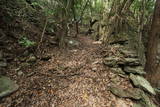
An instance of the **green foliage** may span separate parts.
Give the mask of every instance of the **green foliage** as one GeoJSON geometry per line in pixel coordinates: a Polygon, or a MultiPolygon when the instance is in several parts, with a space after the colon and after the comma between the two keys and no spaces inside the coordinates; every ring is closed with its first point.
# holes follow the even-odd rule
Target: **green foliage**
{"type": "MultiPolygon", "coordinates": [[[[101,20],[106,21],[103,23],[107,23],[107,16],[110,15],[111,17],[115,15],[118,8],[124,1],[129,1],[127,0],[29,0],[30,2],[29,3],[24,0],[18,0],[12,1],[12,0],[7,2],[7,3],[8,4],[4,5],[6,2],[4,1],[0,4],[1,10],[3,14],[2,21],[4,20],[8,22],[12,22],[13,21],[13,17],[15,17],[15,19],[20,19],[20,21],[29,22],[33,24],[42,29],[44,28],[44,23],[47,22],[47,26],[45,31],[48,33],[53,33],[59,30],[60,29],[67,30],[67,24],[74,20],[75,21],[81,21],[83,25],[84,24],[89,24],[89,20],[94,19],[98,19],[100,22],[101,20]]],[[[146,10],[143,16],[145,21],[143,22],[147,22],[149,20],[148,17],[149,15],[150,17],[153,12],[153,11],[155,0],[138,0],[134,0],[134,1],[130,9],[125,15],[126,19],[124,20],[126,21],[130,20],[131,22],[135,21],[134,23],[141,17],[141,13],[143,13],[142,9],[146,10]],[[143,6],[143,1],[145,1],[145,6],[143,6]]],[[[34,44],[33,42],[24,37],[24,38],[20,40],[20,44],[21,44],[26,47],[30,47],[29,46],[34,44]]]]}
{"type": "Polygon", "coordinates": [[[93,5],[94,8],[93,8],[95,12],[98,12],[96,13],[101,12],[104,10],[104,2],[101,0],[95,0],[95,3],[93,5]]]}
{"type": "Polygon", "coordinates": [[[132,6],[132,10],[137,11],[141,11],[143,7],[142,1],[143,2],[145,3],[145,7],[144,5],[146,12],[145,10],[145,14],[149,15],[149,14],[153,13],[155,2],[155,0],[145,0],[147,1],[139,0],[135,0],[132,6]]]}
{"type": "Polygon", "coordinates": [[[32,5],[35,6],[39,6],[41,5],[37,2],[33,2],[32,5]]]}
{"type": "Polygon", "coordinates": [[[155,1],[153,0],[148,0],[148,2],[146,2],[146,10],[149,10],[147,12],[149,13],[147,14],[153,13],[155,4],[155,1]]]}
{"type": "Polygon", "coordinates": [[[32,41],[31,41],[26,37],[22,37],[18,42],[19,44],[25,47],[31,47],[36,45],[36,43],[32,41]]]}

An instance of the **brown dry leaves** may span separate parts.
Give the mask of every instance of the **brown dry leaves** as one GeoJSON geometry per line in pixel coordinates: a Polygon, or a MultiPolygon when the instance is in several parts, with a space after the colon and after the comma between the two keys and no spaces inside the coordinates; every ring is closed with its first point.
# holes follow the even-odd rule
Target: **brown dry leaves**
{"type": "Polygon", "coordinates": [[[129,100],[123,99],[118,98],[112,94],[109,90],[110,86],[115,84],[124,88],[130,87],[127,78],[122,78],[117,75],[112,73],[108,68],[104,67],[102,59],[104,58],[101,54],[102,48],[101,44],[93,42],[89,37],[85,37],[81,36],[83,37],[79,37],[79,41],[83,42],[80,48],[73,49],[60,51],[56,50],[49,51],[48,53],[53,54],[51,59],[47,62],[39,62],[30,68],[25,70],[26,75],[32,73],[34,74],[30,76],[17,77],[18,84],[20,84],[20,89],[16,93],[9,97],[2,100],[0,106],[1,107],[131,107],[133,103],[129,100]]]}

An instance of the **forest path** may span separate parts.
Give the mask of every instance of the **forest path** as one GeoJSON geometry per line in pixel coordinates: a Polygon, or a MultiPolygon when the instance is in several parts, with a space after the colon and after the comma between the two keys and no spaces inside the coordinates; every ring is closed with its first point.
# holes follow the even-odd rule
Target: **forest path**
{"type": "Polygon", "coordinates": [[[125,79],[118,76],[114,74],[107,68],[103,64],[103,54],[102,56],[103,47],[101,44],[97,43],[88,37],[84,36],[77,37],[80,42],[80,46],[74,49],[51,51],[52,57],[49,61],[44,62],[42,61],[38,62],[35,66],[30,68],[25,71],[28,74],[22,77],[19,77],[18,83],[20,87],[19,91],[18,91],[5,101],[4,105],[7,103],[11,105],[11,107],[130,107],[131,103],[129,100],[121,99],[116,97],[109,91],[109,87],[116,78],[120,80],[115,84],[125,86],[127,83],[125,79]]]}

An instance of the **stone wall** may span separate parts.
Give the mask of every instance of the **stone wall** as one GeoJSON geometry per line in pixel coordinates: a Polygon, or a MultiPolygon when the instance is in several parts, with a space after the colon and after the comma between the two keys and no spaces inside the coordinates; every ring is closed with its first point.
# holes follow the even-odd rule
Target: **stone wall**
{"type": "Polygon", "coordinates": [[[117,96],[124,98],[136,99],[138,104],[134,104],[134,107],[156,107],[156,106],[152,101],[150,98],[151,96],[156,95],[155,89],[151,87],[150,83],[142,76],[146,75],[146,72],[144,72],[144,67],[141,58],[140,59],[137,51],[139,44],[135,44],[137,43],[136,39],[130,39],[129,35],[125,33],[122,33],[118,35],[118,36],[110,38],[109,45],[107,48],[107,51],[104,57],[104,65],[109,67],[112,72],[122,77],[127,77],[131,82],[134,88],[132,89],[135,90],[131,92],[131,88],[127,91],[118,87],[111,87],[111,92],[117,96]]]}

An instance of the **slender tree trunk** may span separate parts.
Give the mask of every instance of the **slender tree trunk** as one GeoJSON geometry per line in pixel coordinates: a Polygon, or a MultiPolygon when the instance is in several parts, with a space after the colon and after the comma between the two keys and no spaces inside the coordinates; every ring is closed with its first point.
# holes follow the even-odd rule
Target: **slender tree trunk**
{"type": "Polygon", "coordinates": [[[127,10],[128,12],[128,10],[134,1],[135,0],[127,0],[122,10],[122,13],[126,13],[127,10]]]}
{"type": "Polygon", "coordinates": [[[114,0],[112,4],[110,12],[109,13],[108,18],[109,20],[111,16],[115,11],[116,2],[118,1],[114,0]]]}
{"type": "Polygon", "coordinates": [[[75,22],[76,26],[76,33],[75,37],[77,37],[79,33],[79,22],[77,21],[75,22]]]}
{"type": "Polygon", "coordinates": [[[158,40],[160,36],[160,0],[157,0],[156,3],[154,13],[151,29],[149,36],[148,46],[147,49],[147,60],[145,69],[147,73],[147,78],[151,83],[154,87],[158,87],[159,84],[160,86],[159,82],[160,84],[160,65],[158,64],[157,63],[157,58],[156,60],[157,55],[158,45],[158,40]]]}
{"type": "Polygon", "coordinates": [[[74,25],[76,29],[76,33],[75,36],[76,38],[79,33],[79,29],[78,20],[76,18],[76,14],[74,6],[75,6],[75,2],[76,1],[72,0],[72,7],[71,7],[74,19],[74,25]]]}
{"type": "MultiPolygon", "coordinates": [[[[127,0],[124,0],[120,6],[119,7],[117,11],[117,13],[119,16],[122,12],[123,8],[125,8],[126,3],[127,5],[127,0]]],[[[130,1],[131,0],[129,0],[129,1],[130,1]]]]}
{"type": "Polygon", "coordinates": [[[45,35],[45,31],[47,26],[48,21],[48,17],[47,16],[44,26],[41,37],[40,41],[38,45],[37,49],[40,50],[40,47],[43,41],[44,35],[45,35]]]}

